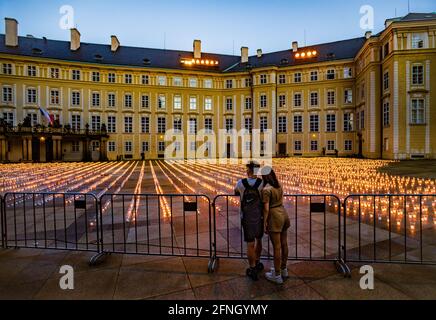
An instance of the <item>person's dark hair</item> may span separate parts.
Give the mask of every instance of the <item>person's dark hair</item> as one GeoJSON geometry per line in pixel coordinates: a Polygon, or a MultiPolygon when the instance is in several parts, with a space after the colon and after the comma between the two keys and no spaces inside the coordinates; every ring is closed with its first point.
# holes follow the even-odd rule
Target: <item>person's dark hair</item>
{"type": "Polygon", "coordinates": [[[273,169],[271,167],[268,174],[262,175],[262,178],[264,182],[264,186],[268,184],[275,188],[280,188],[280,184],[275,173],[273,169]]]}
{"type": "Polygon", "coordinates": [[[261,167],[260,166],[258,163],[257,163],[253,161],[250,161],[246,166],[248,170],[252,173],[254,173],[254,170],[261,167]]]}

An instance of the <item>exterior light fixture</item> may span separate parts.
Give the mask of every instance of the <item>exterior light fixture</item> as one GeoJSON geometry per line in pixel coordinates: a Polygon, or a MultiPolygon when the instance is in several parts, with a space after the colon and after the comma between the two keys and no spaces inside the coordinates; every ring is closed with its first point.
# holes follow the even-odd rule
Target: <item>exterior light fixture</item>
{"type": "Polygon", "coordinates": [[[196,65],[211,66],[217,66],[219,65],[219,61],[218,60],[204,59],[190,59],[182,58],[180,61],[181,64],[188,66],[196,65]]]}
{"type": "Polygon", "coordinates": [[[309,51],[305,51],[297,53],[294,55],[295,59],[303,59],[316,57],[318,53],[317,52],[316,50],[307,50],[309,51]]]}

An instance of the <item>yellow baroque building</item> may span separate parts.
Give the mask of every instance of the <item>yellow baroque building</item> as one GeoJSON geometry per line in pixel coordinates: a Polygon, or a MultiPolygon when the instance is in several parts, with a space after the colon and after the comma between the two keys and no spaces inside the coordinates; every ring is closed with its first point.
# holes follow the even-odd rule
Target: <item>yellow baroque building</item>
{"type": "MultiPolygon", "coordinates": [[[[18,21],[5,18],[5,34],[0,36],[0,85],[1,89],[0,114],[0,161],[10,162],[27,161],[73,161],[137,159],[154,159],[164,157],[165,148],[172,142],[165,139],[165,132],[170,129],[182,132],[189,142],[175,146],[188,154],[211,140],[196,137],[199,131],[211,132],[255,129],[272,130],[272,149],[275,156],[312,156],[331,155],[391,159],[436,158],[436,108],[432,107],[436,97],[436,13],[411,13],[406,16],[387,20],[383,31],[375,35],[367,32],[364,37],[300,48],[296,42],[287,50],[267,54],[258,49],[255,56],[249,56],[247,47],[243,47],[239,56],[203,53],[199,39],[194,41],[193,52],[129,47],[122,46],[115,35],[107,45],[81,43],[78,29],[71,29],[71,42],[18,36],[18,21]]],[[[228,144],[224,155],[215,151],[217,156],[238,156],[243,148],[250,149],[252,145],[233,142],[228,144]]]]}

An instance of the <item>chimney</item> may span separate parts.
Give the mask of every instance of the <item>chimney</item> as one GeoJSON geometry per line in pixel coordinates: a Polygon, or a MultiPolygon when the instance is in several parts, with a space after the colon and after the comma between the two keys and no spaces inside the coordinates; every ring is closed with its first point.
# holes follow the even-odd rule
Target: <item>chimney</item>
{"type": "Polygon", "coordinates": [[[80,47],[80,38],[81,34],[80,33],[76,28],[72,28],[71,31],[71,38],[70,49],[73,51],[75,51],[79,49],[80,47]]]}
{"type": "Polygon", "coordinates": [[[367,31],[366,33],[365,31],[365,38],[368,39],[372,36],[372,32],[371,31],[367,31]]]}
{"type": "Polygon", "coordinates": [[[194,40],[193,46],[194,52],[194,58],[197,59],[201,59],[201,40],[194,40]]]}
{"type": "Polygon", "coordinates": [[[18,45],[18,21],[12,18],[5,18],[5,34],[6,32],[5,39],[5,45],[8,46],[13,47],[17,47],[18,45]]]}
{"type": "Polygon", "coordinates": [[[115,35],[112,35],[111,38],[111,50],[112,52],[116,52],[120,46],[120,43],[118,39],[115,35]]]}
{"type": "Polygon", "coordinates": [[[247,63],[248,61],[248,55],[249,51],[248,47],[241,47],[241,63],[247,63]]]}
{"type": "Polygon", "coordinates": [[[260,58],[262,57],[262,49],[258,49],[257,52],[257,57],[260,58]]]}
{"type": "Polygon", "coordinates": [[[297,52],[298,50],[298,43],[299,42],[296,41],[292,42],[292,48],[293,52],[297,52]]]}

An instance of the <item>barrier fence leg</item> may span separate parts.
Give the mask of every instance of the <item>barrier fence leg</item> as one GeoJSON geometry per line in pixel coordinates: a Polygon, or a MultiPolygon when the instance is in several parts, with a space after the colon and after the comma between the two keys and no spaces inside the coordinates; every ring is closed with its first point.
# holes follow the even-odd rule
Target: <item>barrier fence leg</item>
{"type": "Polygon", "coordinates": [[[210,219],[209,220],[210,239],[211,243],[210,248],[210,257],[208,267],[208,273],[212,273],[217,269],[218,265],[218,259],[216,253],[216,206],[215,199],[209,209],[209,213],[211,211],[213,216],[209,215],[210,219]]]}
{"type": "Polygon", "coordinates": [[[95,199],[96,213],[96,221],[97,253],[91,257],[91,258],[89,262],[89,266],[95,266],[100,264],[103,263],[107,255],[108,254],[104,251],[103,242],[103,230],[102,211],[101,198],[97,200],[93,195],[93,199],[95,199]]]}
{"type": "Polygon", "coordinates": [[[5,248],[5,238],[4,225],[5,221],[4,216],[4,204],[3,197],[0,196],[0,223],[1,241],[1,248],[5,248]]]}

